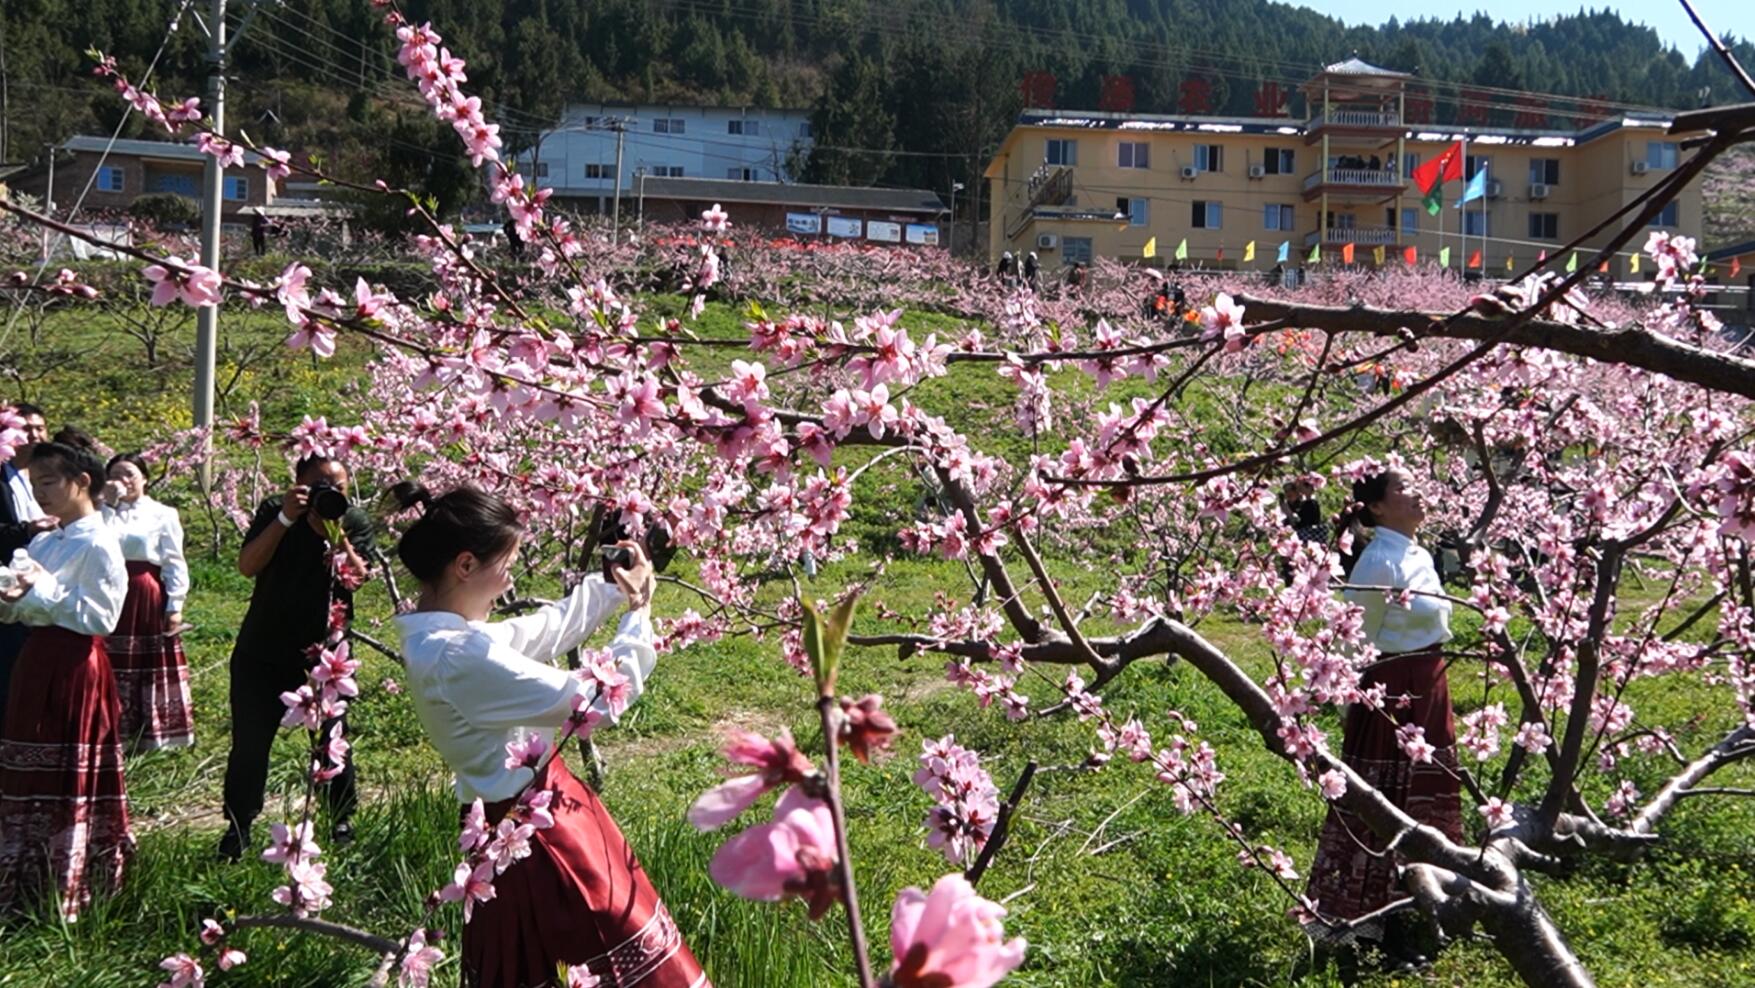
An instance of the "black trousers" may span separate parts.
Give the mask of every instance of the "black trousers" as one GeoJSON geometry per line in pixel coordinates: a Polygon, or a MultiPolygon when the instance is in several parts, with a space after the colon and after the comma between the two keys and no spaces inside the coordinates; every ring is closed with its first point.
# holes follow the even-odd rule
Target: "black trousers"
{"type": "MultiPolygon", "coordinates": [[[[263,809],[271,749],[286,709],[279,696],[306,684],[309,663],[300,651],[288,654],[284,645],[260,645],[240,636],[230,659],[231,744],[224,783],[224,810],[229,822],[246,831],[263,809]]],[[[356,774],[350,751],[341,773],[323,787],[333,824],[350,820],[357,805],[356,774]]],[[[335,725],[345,723],[345,716],[328,721],[323,724],[322,739],[326,744],[335,725]]]]}

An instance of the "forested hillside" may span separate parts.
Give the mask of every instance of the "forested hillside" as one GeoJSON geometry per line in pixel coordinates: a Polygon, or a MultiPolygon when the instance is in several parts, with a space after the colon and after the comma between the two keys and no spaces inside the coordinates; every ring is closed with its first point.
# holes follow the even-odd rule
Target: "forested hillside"
{"type": "MultiPolygon", "coordinates": [[[[1429,79],[1421,107],[1433,120],[1566,126],[1628,106],[1687,107],[1734,98],[1734,85],[1718,62],[1665,48],[1655,33],[1604,10],[1529,25],[1503,25],[1486,18],[1406,21],[1356,29],[1304,8],[1257,0],[408,0],[409,13],[438,25],[514,142],[526,142],[570,100],[667,101],[815,107],[819,149],[804,166],[808,178],[943,187],[954,179],[970,181],[1021,105],[1274,115],[1303,112],[1293,88],[1319,64],[1352,54],[1429,79]],[[1516,89],[1568,98],[1517,97],[1516,89]]],[[[409,108],[411,96],[395,78],[390,45],[367,0],[288,0],[251,9],[246,0],[230,0],[232,29],[249,22],[230,69],[235,103],[229,121],[262,140],[314,150],[416,181],[445,164],[425,152],[442,134],[409,108]]],[[[121,104],[89,78],[88,46],[115,53],[130,72],[139,75],[165,40],[174,0],[9,0],[0,7],[9,159],[29,159],[50,139],[113,127],[121,104]]],[[[200,93],[206,41],[193,13],[205,13],[211,0],[198,0],[164,47],[155,82],[165,92],[200,93]]],[[[1755,65],[1755,47],[1742,40],[1739,53],[1755,65]]]]}

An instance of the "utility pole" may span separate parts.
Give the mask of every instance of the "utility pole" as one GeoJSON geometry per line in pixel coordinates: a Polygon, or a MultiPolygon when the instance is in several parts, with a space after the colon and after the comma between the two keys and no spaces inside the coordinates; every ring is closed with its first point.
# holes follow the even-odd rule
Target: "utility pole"
{"type": "MultiPolygon", "coordinates": [[[[45,145],[48,156],[47,186],[44,206],[46,215],[53,217],[55,212],[54,203],[55,189],[54,180],[55,154],[56,148],[54,143],[45,145]]],[[[43,254],[44,264],[48,261],[50,254],[50,231],[46,226],[43,231],[43,254]]]]}
{"type": "Polygon", "coordinates": [[[625,119],[618,119],[615,123],[615,130],[617,134],[614,199],[612,218],[612,244],[619,244],[619,217],[621,200],[623,156],[626,123],[625,119]]]}
{"type": "Polygon", "coordinates": [[[964,188],[964,183],[953,180],[950,190],[949,227],[947,237],[947,256],[954,258],[955,226],[956,222],[955,205],[956,193],[964,188]]]}
{"type": "Polygon", "coordinates": [[[647,169],[643,165],[637,169],[638,194],[637,199],[637,227],[643,235],[643,217],[644,187],[647,174],[647,169]]]}
{"type": "MultiPolygon", "coordinates": [[[[218,303],[198,308],[194,371],[193,420],[197,428],[208,428],[213,424],[218,318],[218,303]]],[[[209,155],[204,163],[201,251],[201,265],[216,272],[220,269],[224,171],[216,157],[209,155]]],[[[211,15],[208,23],[209,49],[208,109],[214,134],[222,137],[224,132],[224,114],[226,46],[226,0],[211,0],[211,15]]],[[[207,439],[199,453],[199,480],[203,493],[209,490],[212,476],[210,460],[211,440],[207,439]]]]}

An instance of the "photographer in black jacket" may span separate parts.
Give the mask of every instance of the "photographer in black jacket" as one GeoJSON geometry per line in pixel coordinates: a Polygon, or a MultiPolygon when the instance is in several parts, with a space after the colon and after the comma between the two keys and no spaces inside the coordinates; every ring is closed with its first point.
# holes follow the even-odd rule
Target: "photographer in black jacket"
{"type": "MultiPolygon", "coordinates": [[[[361,554],[372,551],[373,525],[366,512],[347,503],[348,471],[338,460],[312,455],[297,462],[295,487],[263,501],[254,515],[239,556],[239,570],[256,583],[230,659],[230,701],[232,740],[224,782],[224,810],[229,825],[218,849],[221,857],[236,861],[250,844],[250,826],[263,807],[271,747],[286,709],[279,696],[304,684],[314,660],[306,651],[326,637],[331,599],[344,605],[352,618],[352,591],[335,579],[329,561],[331,549],[323,520],[338,520],[343,534],[338,547],[357,574],[369,573],[361,554]]],[[[352,838],[351,818],[356,804],[355,770],[350,756],[341,774],[327,784],[332,840],[344,843],[352,838]]],[[[340,717],[323,725],[323,739],[327,740],[340,717]]]]}

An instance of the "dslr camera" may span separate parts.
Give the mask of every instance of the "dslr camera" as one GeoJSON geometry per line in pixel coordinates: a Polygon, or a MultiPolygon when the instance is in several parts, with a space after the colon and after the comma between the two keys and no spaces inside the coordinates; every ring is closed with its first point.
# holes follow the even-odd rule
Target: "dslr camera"
{"type": "Polygon", "coordinates": [[[329,480],[321,480],[311,486],[309,493],[309,506],[320,518],[330,521],[339,521],[349,509],[350,503],[345,493],[329,480]]]}
{"type": "MultiPolygon", "coordinates": [[[[613,583],[612,571],[617,568],[625,568],[633,565],[633,555],[629,549],[616,543],[633,540],[619,519],[619,512],[612,514],[606,512],[598,531],[597,543],[603,577],[613,583]]],[[[649,525],[641,542],[656,572],[665,571],[676,553],[676,548],[671,542],[666,531],[659,526],[649,525]]]]}

